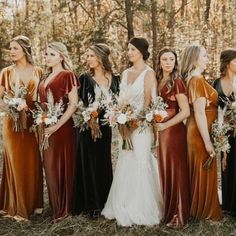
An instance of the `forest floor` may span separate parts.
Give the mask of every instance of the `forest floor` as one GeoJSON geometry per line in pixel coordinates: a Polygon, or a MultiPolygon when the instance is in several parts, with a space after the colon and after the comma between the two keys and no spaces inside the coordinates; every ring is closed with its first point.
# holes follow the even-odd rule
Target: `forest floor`
{"type": "MultiPolygon", "coordinates": [[[[222,221],[218,222],[206,221],[190,221],[183,229],[175,230],[169,228],[162,224],[153,227],[143,226],[122,227],[117,225],[115,221],[106,220],[102,217],[96,220],[92,220],[83,216],[73,217],[58,223],[54,224],[51,223],[51,212],[48,203],[48,197],[45,186],[45,207],[42,215],[33,215],[29,222],[21,222],[21,223],[5,218],[0,218],[0,235],[38,236],[42,235],[63,236],[72,235],[85,236],[89,235],[104,236],[117,235],[134,236],[159,235],[163,236],[168,235],[174,236],[183,235],[212,236],[210,235],[219,236],[227,236],[236,235],[236,221],[228,216],[225,216],[222,221]]],[[[113,148],[113,162],[116,163],[117,157],[117,141],[114,137],[113,148]]],[[[0,177],[2,170],[2,156],[0,156],[0,177]]],[[[0,145],[2,148],[2,139],[0,139],[0,145]]]]}

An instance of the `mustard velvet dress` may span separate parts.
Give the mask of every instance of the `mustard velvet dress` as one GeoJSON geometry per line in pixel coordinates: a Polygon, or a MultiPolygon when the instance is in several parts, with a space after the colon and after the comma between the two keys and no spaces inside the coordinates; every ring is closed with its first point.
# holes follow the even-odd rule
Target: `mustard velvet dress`
{"type": "MultiPolygon", "coordinates": [[[[0,209],[2,214],[8,214],[11,216],[19,216],[28,219],[35,209],[43,207],[43,184],[42,165],[37,141],[34,133],[29,131],[33,123],[33,120],[30,112],[27,112],[27,128],[20,132],[13,131],[13,119],[9,116],[4,117],[2,134],[3,138],[3,170],[1,179],[0,194],[0,209]]],[[[26,103],[30,109],[34,109],[34,102],[37,98],[37,90],[42,72],[40,68],[34,66],[32,77],[27,85],[20,81],[19,80],[20,85],[27,87],[28,92],[26,96],[26,103]]],[[[1,70],[0,79],[0,85],[4,87],[6,92],[7,91],[15,92],[14,66],[10,66],[1,70]]]]}
{"type": "Polygon", "coordinates": [[[189,82],[188,87],[188,91],[190,106],[191,114],[187,122],[187,136],[188,158],[189,177],[190,185],[190,199],[191,201],[190,214],[193,218],[200,219],[204,219],[219,220],[221,217],[221,210],[218,197],[217,186],[217,163],[215,158],[212,166],[210,169],[204,169],[203,166],[204,162],[207,160],[208,156],[204,143],[197,126],[194,116],[193,107],[193,103],[199,98],[204,96],[207,100],[207,105],[205,109],[209,133],[211,129],[212,124],[217,117],[218,95],[216,90],[205,80],[203,76],[198,77],[192,77],[189,82]]]}

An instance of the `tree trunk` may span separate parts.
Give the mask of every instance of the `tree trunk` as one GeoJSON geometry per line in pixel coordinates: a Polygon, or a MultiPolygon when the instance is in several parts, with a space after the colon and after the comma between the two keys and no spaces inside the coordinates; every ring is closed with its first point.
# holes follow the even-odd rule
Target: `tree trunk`
{"type": "Polygon", "coordinates": [[[125,10],[127,23],[128,35],[128,40],[129,40],[133,37],[134,37],[133,21],[133,13],[132,8],[133,0],[125,0],[125,10]]]}
{"type": "Polygon", "coordinates": [[[205,24],[208,24],[209,20],[209,13],[211,4],[211,0],[206,0],[206,6],[204,14],[204,20],[205,24]]]}
{"type": "Polygon", "coordinates": [[[157,54],[157,4],[156,0],[151,0],[151,8],[152,24],[152,33],[153,49],[153,55],[152,59],[153,63],[153,69],[156,71],[157,54]]]}
{"type": "Polygon", "coordinates": [[[187,5],[187,0],[182,0],[181,9],[181,16],[182,18],[185,17],[185,5],[187,5]]]}
{"type": "Polygon", "coordinates": [[[167,3],[168,18],[167,27],[169,32],[168,41],[169,46],[173,45],[174,41],[174,29],[175,19],[175,15],[174,0],[168,0],[167,3]]]}
{"type": "Polygon", "coordinates": [[[29,0],[25,0],[25,18],[28,19],[29,15],[29,0]]]}

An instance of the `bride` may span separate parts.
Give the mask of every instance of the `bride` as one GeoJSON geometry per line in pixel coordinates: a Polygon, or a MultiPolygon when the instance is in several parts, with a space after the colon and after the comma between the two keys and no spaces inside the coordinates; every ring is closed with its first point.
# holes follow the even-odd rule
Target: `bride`
{"type": "MultiPolygon", "coordinates": [[[[151,153],[151,147],[153,140],[153,135],[152,130],[149,126],[145,131],[141,131],[139,127],[130,134],[130,138],[134,147],[132,151],[123,150],[119,147],[119,156],[112,184],[107,201],[103,210],[102,215],[109,219],[116,219],[119,225],[126,226],[131,226],[132,224],[143,225],[152,225],[159,224],[162,217],[163,207],[157,161],[151,153]]],[[[132,94],[130,102],[137,110],[141,110],[149,105],[151,101],[151,96],[156,89],[156,81],[154,72],[145,62],[149,56],[148,47],[149,45],[146,39],[137,37],[130,39],[128,46],[128,57],[133,66],[123,72],[122,77],[121,88],[125,86],[129,86],[132,94]]]]}

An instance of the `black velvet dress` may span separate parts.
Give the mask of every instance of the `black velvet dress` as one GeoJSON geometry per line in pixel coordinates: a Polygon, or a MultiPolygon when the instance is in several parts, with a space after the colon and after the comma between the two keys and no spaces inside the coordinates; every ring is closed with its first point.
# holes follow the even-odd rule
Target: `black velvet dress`
{"type": "MultiPolygon", "coordinates": [[[[77,128],[77,146],[76,169],[76,174],[74,182],[73,205],[73,214],[76,215],[81,213],[90,215],[92,217],[98,216],[103,208],[108,196],[113,177],[111,153],[112,129],[107,125],[101,125],[100,128],[103,136],[95,141],[93,141],[90,128],[81,132],[77,128]]],[[[90,93],[94,101],[94,88],[97,83],[89,74],[82,74],[79,78],[80,83],[79,96],[86,106],[87,106],[89,102],[88,99],[90,93]]],[[[119,77],[112,74],[112,81],[109,89],[114,93],[118,93],[119,89],[119,77]]],[[[99,115],[100,124],[103,117],[104,112],[99,115]]]]}
{"type": "MultiPolygon", "coordinates": [[[[235,217],[236,217],[236,144],[235,140],[234,133],[233,131],[230,131],[229,136],[230,151],[227,155],[227,166],[225,170],[226,171],[222,171],[222,209],[226,211],[231,215],[235,217]]],[[[221,80],[217,79],[214,83],[214,87],[217,91],[219,95],[219,105],[222,109],[225,105],[225,101],[229,101],[233,102],[234,99],[233,94],[230,96],[226,96],[223,91],[221,84],[221,80]]]]}

